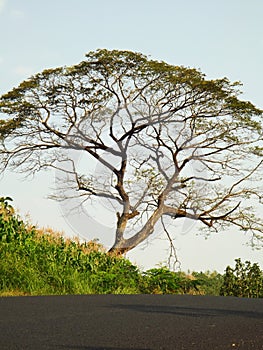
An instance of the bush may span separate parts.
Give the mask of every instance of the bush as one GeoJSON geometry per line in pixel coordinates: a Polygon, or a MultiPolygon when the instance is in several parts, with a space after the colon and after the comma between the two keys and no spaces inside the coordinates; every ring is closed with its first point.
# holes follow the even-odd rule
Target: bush
{"type": "Polygon", "coordinates": [[[241,262],[241,259],[236,259],[236,264],[234,269],[229,266],[226,268],[225,273],[223,277],[223,284],[221,289],[220,294],[224,296],[232,296],[254,298],[263,298],[263,273],[260,269],[259,265],[255,263],[252,265],[248,260],[244,263],[241,262]]]}
{"type": "Polygon", "coordinates": [[[140,290],[145,293],[164,294],[199,294],[198,289],[199,281],[195,278],[193,276],[189,276],[182,272],[175,272],[171,271],[166,267],[159,268],[155,268],[148,270],[142,274],[143,279],[140,290]]]}
{"type": "Polygon", "coordinates": [[[198,289],[201,294],[219,296],[220,294],[221,287],[223,282],[223,276],[219,273],[215,271],[213,272],[208,271],[206,272],[193,272],[192,275],[198,282],[198,289]]]}
{"type": "Polygon", "coordinates": [[[175,272],[170,271],[169,269],[165,267],[160,267],[162,268],[155,268],[148,270],[147,271],[143,273],[143,282],[141,285],[142,292],[146,293],[163,294],[171,294],[178,293],[180,288],[179,285],[178,281],[178,277],[175,272]]]}

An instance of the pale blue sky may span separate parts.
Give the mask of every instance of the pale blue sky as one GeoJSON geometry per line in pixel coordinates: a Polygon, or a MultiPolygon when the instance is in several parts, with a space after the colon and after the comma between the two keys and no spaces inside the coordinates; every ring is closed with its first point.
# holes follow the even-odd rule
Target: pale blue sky
{"type": "MultiPolygon", "coordinates": [[[[77,63],[84,59],[85,53],[98,48],[135,50],[173,64],[199,68],[210,78],[218,78],[226,76],[231,80],[239,80],[243,82],[244,99],[250,100],[263,109],[262,92],[263,70],[263,0],[257,0],[164,0],[160,1],[154,0],[102,0],[98,1],[84,0],[0,0],[0,25],[1,35],[0,58],[0,94],[4,93],[29,76],[46,68],[77,63]]],[[[243,245],[247,240],[241,233],[231,232],[214,236],[207,240],[200,236],[196,237],[195,227],[183,234],[179,229],[175,241],[183,269],[199,270],[214,269],[221,271],[237,257],[258,262],[263,265],[262,252],[255,252],[243,245]]],[[[33,222],[63,230],[69,234],[73,234],[57,204],[46,199],[53,184],[54,173],[46,173],[30,182],[26,181],[22,182],[20,177],[9,173],[0,182],[0,195],[10,195],[22,214],[29,212],[33,222]]],[[[129,255],[139,265],[147,268],[165,259],[162,240],[152,241],[147,249],[135,251],[129,255]]]]}

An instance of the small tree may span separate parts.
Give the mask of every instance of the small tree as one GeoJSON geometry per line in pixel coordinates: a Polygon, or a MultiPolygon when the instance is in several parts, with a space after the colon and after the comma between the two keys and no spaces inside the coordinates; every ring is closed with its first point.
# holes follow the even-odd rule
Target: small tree
{"type": "Polygon", "coordinates": [[[198,288],[200,292],[206,295],[220,295],[220,291],[222,286],[223,280],[223,275],[215,271],[211,272],[209,271],[205,271],[207,272],[193,272],[192,275],[196,280],[198,283],[198,288]]]}
{"type": "Polygon", "coordinates": [[[8,243],[13,240],[14,237],[26,232],[26,226],[20,218],[15,214],[15,210],[9,202],[13,200],[9,197],[0,197],[0,242],[3,242],[8,243]]]}
{"type": "Polygon", "coordinates": [[[261,200],[260,175],[262,168],[262,112],[252,104],[238,99],[240,83],[230,83],[228,79],[209,80],[198,70],[151,60],[141,54],[127,51],[98,50],[87,54],[85,61],[73,66],[45,70],[23,82],[16,88],[0,97],[0,110],[4,118],[0,121],[0,155],[2,172],[7,168],[29,174],[51,167],[66,173],[60,198],[65,199],[69,197],[69,188],[84,200],[100,199],[110,201],[115,208],[116,222],[115,242],[110,250],[120,254],[128,251],[147,239],[154,232],[157,222],[161,223],[171,243],[172,239],[167,229],[169,221],[185,218],[198,221],[202,227],[210,232],[224,229],[230,225],[236,226],[243,231],[251,231],[253,244],[262,239],[263,224],[252,210],[251,204],[261,200]],[[101,165],[101,171],[91,175],[88,168],[82,170],[73,155],[79,153],[88,160],[93,158],[101,165]]]}
{"type": "Polygon", "coordinates": [[[222,285],[220,294],[224,296],[250,297],[254,297],[256,298],[263,297],[263,273],[260,269],[259,265],[255,263],[252,265],[248,260],[244,263],[241,262],[241,259],[236,259],[236,264],[233,270],[229,265],[226,269],[224,276],[223,285],[222,285]]]}
{"type": "Polygon", "coordinates": [[[155,268],[146,271],[143,275],[143,281],[144,285],[142,289],[143,293],[166,294],[173,294],[180,293],[182,289],[182,284],[186,281],[179,277],[177,273],[171,271],[165,267],[155,268]]]}

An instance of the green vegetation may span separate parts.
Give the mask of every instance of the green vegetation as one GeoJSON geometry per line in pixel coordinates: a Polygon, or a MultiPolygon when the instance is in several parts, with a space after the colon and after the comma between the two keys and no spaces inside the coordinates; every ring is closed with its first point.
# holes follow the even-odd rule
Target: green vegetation
{"type": "Polygon", "coordinates": [[[221,295],[228,295],[240,297],[246,297],[263,298],[263,271],[261,271],[259,266],[255,262],[253,265],[248,261],[242,263],[240,259],[236,259],[236,264],[234,270],[229,266],[227,267],[225,272],[223,284],[221,288],[221,295]]]}
{"type": "Polygon", "coordinates": [[[100,245],[90,242],[81,244],[77,241],[67,240],[50,230],[42,231],[25,224],[14,214],[13,209],[8,202],[9,198],[2,198],[0,203],[1,207],[0,218],[0,293],[10,292],[35,295],[52,294],[103,293],[134,293],[138,292],[137,288],[139,276],[138,269],[127,260],[106,254],[100,245]]]}
{"type": "Polygon", "coordinates": [[[40,230],[23,221],[18,217],[10,204],[11,198],[0,198],[0,295],[45,295],[55,294],[59,295],[66,294],[135,294],[139,293],[164,294],[190,294],[213,295],[230,295],[254,297],[262,297],[263,293],[262,280],[262,272],[255,263],[252,267],[248,262],[244,266],[239,259],[235,271],[228,267],[224,276],[216,272],[195,272],[187,274],[183,272],[174,272],[165,267],[155,268],[142,272],[127,259],[106,252],[101,245],[93,241],[84,243],[64,238],[61,234],[55,232],[50,229],[40,230]]]}

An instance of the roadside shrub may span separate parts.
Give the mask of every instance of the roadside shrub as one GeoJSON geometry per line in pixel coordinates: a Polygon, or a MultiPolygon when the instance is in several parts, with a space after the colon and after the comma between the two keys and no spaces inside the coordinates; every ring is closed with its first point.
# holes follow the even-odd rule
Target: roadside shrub
{"type": "Polygon", "coordinates": [[[219,296],[223,281],[223,275],[215,271],[211,272],[209,271],[205,271],[207,272],[193,272],[192,275],[195,278],[197,282],[197,287],[200,294],[209,295],[219,296]]]}
{"type": "Polygon", "coordinates": [[[148,270],[142,274],[143,278],[143,281],[141,286],[142,292],[146,293],[161,294],[178,294],[180,289],[179,283],[179,279],[176,273],[171,271],[165,267],[155,268],[148,270]]]}
{"type": "Polygon", "coordinates": [[[254,298],[263,298],[263,273],[260,269],[259,265],[255,263],[251,264],[248,260],[244,263],[241,262],[241,259],[235,259],[236,264],[234,269],[229,266],[226,268],[225,273],[223,277],[223,284],[221,289],[220,294],[224,296],[232,296],[254,298]]]}

